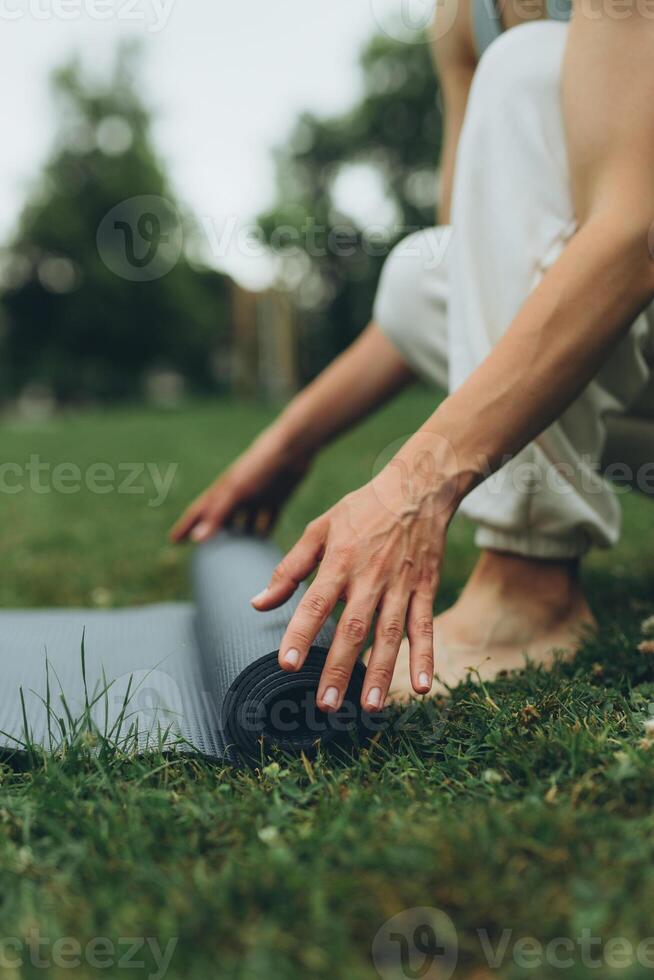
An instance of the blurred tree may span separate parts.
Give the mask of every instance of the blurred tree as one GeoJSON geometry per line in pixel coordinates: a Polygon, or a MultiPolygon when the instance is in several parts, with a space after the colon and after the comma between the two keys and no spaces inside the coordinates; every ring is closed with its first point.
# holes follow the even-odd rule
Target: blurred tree
{"type": "Polygon", "coordinates": [[[169,183],[150,141],[150,114],[139,93],[140,49],[128,44],[119,49],[112,77],[103,83],[89,81],[76,61],[53,75],[53,92],[59,128],[54,150],[21,215],[16,235],[3,256],[1,269],[3,326],[0,359],[4,394],[16,394],[33,382],[48,387],[59,401],[139,397],[148,372],[161,369],[180,373],[192,386],[207,389],[215,384],[211,357],[228,328],[231,282],[224,276],[191,266],[183,255],[183,225],[169,183]]]}
{"type": "Polygon", "coordinates": [[[287,143],[276,152],[277,199],[270,211],[260,216],[259,223],[265,240],[281,258],[281,283],[292,292],[303,313],[303,335],[300,347],[304,380],[310,378],[354,339],[370,317],[371,305],[380,271],[390,247],[410,232],[434,223],[436,203],[436,167],[440,154],[442,131],[439,93],[427,43],[408,44],[382,35],[375,37],[362,52],[363,94],[355,108],[341,116],[327,120],[305,113],[299,119],[287,143]],[[338,180],[349,167],[367,164],[371,184],[380,177],[386,203],[395,214],[390,229],[366,228],[352,216],[338,210],[335,190],[338,180]]]}

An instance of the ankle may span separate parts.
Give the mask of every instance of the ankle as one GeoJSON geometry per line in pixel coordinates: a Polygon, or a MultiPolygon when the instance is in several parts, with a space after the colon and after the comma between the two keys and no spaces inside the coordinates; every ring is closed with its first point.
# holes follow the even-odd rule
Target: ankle
{"type": "Polygon", "coordinates": [[[575,560],[554,561],[530,558],[520,555],[487,550],[483,551],[467,587],[489,589],[499,598],[512,598],[519,601],[529,600],[552,607],[564,608],[575,602],[582,593],[579,575],[579,562],[575,560]]]}

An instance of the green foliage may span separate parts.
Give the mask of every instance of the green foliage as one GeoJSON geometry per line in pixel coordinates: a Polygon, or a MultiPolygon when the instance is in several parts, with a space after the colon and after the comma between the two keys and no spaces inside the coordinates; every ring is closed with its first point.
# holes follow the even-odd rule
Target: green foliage
{"type": "Polygon", "coordinates": [[[59,130],[53,152],[21,215],[17,232],[3,260],[5,285],[1,299],[4,324],[0,357],[4,394],[15,394],[33,381],[50,387],[60,401],[133,397],[140,395],[145,372],[154,368],[174,369],[194,386],[207,389],[214,385],[210,358],[225,333],[230,293],[227,280],[215,273],[193,269],[183,257],[167,274],[150,281],[128,281],[105,264],[96,240],[103,218],[123,201],[144,196],[165,199],[173,215],[178,209],[163,167],[153,150],[150,134],[150,114],[139,93],[139,53],[129,45],[120,49],[112,77],[104,83],[89,80],[76,62],[53,75],[53,95],[59,130]]]}
{"type": "Polygon", "coordinates": [[[438,89],[427,43],[406,44],[381,35],[370,42],[362,53],[363,95],[353,110],[333,119],[321,119],[307,112],[300,117],[287,143],[277,151],[277,203],[259,219],[265,239],[283,256],[285,282],[293,286],[305,315],[305,335],[303,339],[304,376],[312,376],[354,339],[370,317],[371,305],[382,264],[390,246],[410,232],[434,223],[437,162],[441,144],[441,118],[438,89]],[[385,191],[396,212],[395,226],[385,240],[367,232],[350,216],[338,212],[333,199],[334,181],[350,164],[366,163],[382,177],[385,191]],[[295,230],[291,244],[276,241],[279,228],[295,230]]]}
{"type": "MultiPolygon", "coordinates": [[[[384,921],[406,908],[434,905],[450,915],[459,933],[459,978],[486,964],[479,929],[493,950],[501,949],[506,930],[512,930],[502,968],[474,976],[519,980],[618,976],[633,980],[652,974],[639,966],[586,968],[578,956],[570,968],[521,969],[513,960],[514,943],[525,937],[577,939],[586,928],[603,943],[591,949],[595,963],[618,936],[634,944],[651,935],[654,887],[654,740],[643,737],[654,699],[654,659],[638,651],[641,621],[654,612],[654,562],[642,545],[651,528],[651,502],[629,495],[625,502],[625,537],[616,552],[593,555],[585,576],[602,631],[571,665],[560,665],[551,675],[532,668],[482,689],[462,684],[448,708],[436,700],[413,716],[410,732],[395,724],[372,749],[352,764],[319,757],[311,766],[281,758],[256,773],[240,773],[188,759],[126,756],[78,735],[59,758],[42,758],[26,773],[0,766],[0,934],[24,940],[31,930],[51,944],[40,948],[41,957],[51,956],[56,939],[151,937],[163,949],[177,936],[167,980],[203,980],[207,978],[371,980],[377,976],[369,954],[373,937],[384,921]]],[[[167,546],[164,533],[180,509],[270,418],[260,406],[225,401],[194,405],[170,414],[149,410],[75,414],[38,427],[5,426],[0,433],[1,458],[23,462],[26,446],[53,465],[73,458],[81,468],[101,459],[117,467],[128,458],[179,464],[177,481],[162,507],[148,507],[149,495],[40,494],[27,490],[5,499],[4,557],[0,582],[1,605],[125,603],[182,598],[186,593],[186,551],[167,546]]],[[[385,444],[414,429],[433,404],[433,392],[416,388],[325,452],[285,516],[277,537],[289,547],[309,519],[366,479],[385,444]]],[[[475,558],[468,527],[457,520],[451,529],[440,604],[453,600],[475,558]]],[[[154,974],[156,965],[145,948],[136,957],[149,963],[140,975],[154,974]]],[[[99,974],[84,962],[74,973],[85,978],[99,974]]],[[[26,958],[25,977],[45,975],[26,958]]],[[[71,969],[51,967],[48,977],[69,977],[71,969]]]]}

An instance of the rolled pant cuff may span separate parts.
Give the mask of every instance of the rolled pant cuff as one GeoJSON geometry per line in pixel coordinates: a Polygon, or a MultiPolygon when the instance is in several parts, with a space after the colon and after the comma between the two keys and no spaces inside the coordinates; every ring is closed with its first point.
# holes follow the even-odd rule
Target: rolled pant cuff
{"type": "Polygon", "coordinates": [[[584,532],[576,532],[565,538],[550,537],[534,532],[527,531],[518,533],[512,533],[483,527],[476,530],[475,543],[479,549],[507,552],[535,559],[554,560],[568,560],[582,557],[590,550],[591,542],[584,532]]]}

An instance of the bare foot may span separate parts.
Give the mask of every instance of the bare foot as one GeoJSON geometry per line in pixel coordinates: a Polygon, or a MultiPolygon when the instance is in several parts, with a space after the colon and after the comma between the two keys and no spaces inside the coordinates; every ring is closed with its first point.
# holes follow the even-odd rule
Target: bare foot
{"type": "MultiPolygon", "coordinates": [[[[483,680],[494,680],[500,673],[524,668],[526,658],[538,665],[551,666],[556,656],[572,657],[587,634],[597,626],[581,587],[575,563],[538,561],[513,555],[487,551],[483,553],[458,601],[446,612],[434,620],[435,667],[436,677],[433,693],[443,694],[466,679],[471,670],[483,680]]],[[[413,695],[409,671],[408,642],[405,638],[402,644],[387,702],[401,702],[413,695]]],[[[367,664],[369,650],[363,658],[367,664]]]]}

